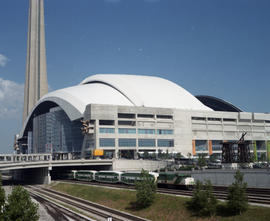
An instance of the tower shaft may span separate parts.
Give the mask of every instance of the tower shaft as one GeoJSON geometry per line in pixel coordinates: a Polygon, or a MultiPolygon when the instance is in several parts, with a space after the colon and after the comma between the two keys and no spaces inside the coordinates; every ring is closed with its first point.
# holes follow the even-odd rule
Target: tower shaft
{"type": "Polygon", "coordinates": [[[24,102],[23,123],[31,111],[38,100],[44,95],[48,92],[46,61],[45,39],[44,16],[44,4],[43,0],[29,0],[29,6],[28,29],[27,54],[26,69],[25,85],[24,96],[24,102]]]}

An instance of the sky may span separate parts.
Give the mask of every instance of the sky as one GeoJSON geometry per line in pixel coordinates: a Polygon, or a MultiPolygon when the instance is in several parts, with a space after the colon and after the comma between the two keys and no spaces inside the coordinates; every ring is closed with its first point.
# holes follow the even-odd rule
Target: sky
{"type": "MultiPolygon", "coordinates": [[[[173,81],[195,95],[209,95],[221,98],[248,112],[270,112],[270,24],[270,0],[265,0],[44,0],[48,83],[51,91],[78,84],[85,78],[91,75],[99,73],[114,73],[148,75],[158,76],[173,81]]],[[[28,0],[0,0],[0,7],[0,153],[12,153],[13,136],[19,132],[22,126],[23,96],[25,74],[28,16],[28,0]]]]}

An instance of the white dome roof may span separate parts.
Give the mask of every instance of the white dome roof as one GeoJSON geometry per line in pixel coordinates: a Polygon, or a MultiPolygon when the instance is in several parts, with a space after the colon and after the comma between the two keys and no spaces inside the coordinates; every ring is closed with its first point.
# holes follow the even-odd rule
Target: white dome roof
{"type": "Polygon", "coordinates": [[[207,111],[212,110],[200,102],[197,98],[180,86],[172,82],[162,78],[150,76],[115,74],[96,74],[98,75],[93,75],[83,80],[79,85],[58,90],[48,93],[40,99],[27,119],[23,128],[23,131],[31,115],[40,104],[46,101],[51,101],[55,103],[64,110],[71,120],[82,118],[86,107],[89,104],[107,104],[114,105],[137,106],[151,107],[170,108],[176,108],[190,110],[198,110],[207,111]]]}
{"type": "MultiPolygon", "coordinates": [[[[81,85],[90,84],[96,82],[100,84],[104,84],[108,85],[116,90],[123,95],[135,106],[155,107],[168,108],[176,108],[192,110],[211,110],[186,90],[178,85],[172,82],[162,78],[150,76],[131,75],[111,74],[97,74],[99,75],[94,75],[87,78],[81,82],[81,85]]],[[[120,101],[116,101],[115,105],[121,105],[122,101],[118,100],[120,101]]]]}

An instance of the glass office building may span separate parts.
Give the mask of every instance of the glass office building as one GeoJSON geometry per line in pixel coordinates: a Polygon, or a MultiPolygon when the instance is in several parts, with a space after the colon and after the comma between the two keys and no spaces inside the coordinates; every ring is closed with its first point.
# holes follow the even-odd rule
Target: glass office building
{"type": "Polygon", "coordinates": [[[65,153],[80,152],[81,150],[83,140],[83,136],[80,129],[81,125],[80,121],[70,121],[68,117],[64,111],[59,107],[54,107],[47,113],[34,117],[33,122],[33,131],[28,140],[32,140],[31,151],[33,153],[65,153]]]}

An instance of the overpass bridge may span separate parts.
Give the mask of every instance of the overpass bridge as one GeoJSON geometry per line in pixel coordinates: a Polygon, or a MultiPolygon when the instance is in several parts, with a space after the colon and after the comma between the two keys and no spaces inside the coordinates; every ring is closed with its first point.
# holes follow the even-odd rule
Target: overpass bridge
{"type": "Polygon", "coordinates": [[[13,179],[17,180],[26,181],[30,181],[34,183],[49,184],[51,181],[51,176],[55,170],[62,171],[69,167],[73,169],[76,168],[98,168],[98,170],[116,170],[120,171],[127,170],[137,170],[145,169],[151,171],[158,169],[163,168],[169,163],[165,161],[150,160],[146,160],[138,159],[140,160],[117,159],[81,159],[75,158],[71,153],[67,153],[56,154],[0,154],[0,171],[11,171],[13,179]]]}
{"type": "Polygon", "coordinates": [[[51,172],[53,168],[70,167],[100,166],[112,169],[113,163],[113,159],[72,159],[72,156],[68,154],[63,154],[56,159],[50,154],[0,154],[0,171],[12,171],[13,179],[17,180],[28,181],[32,181],[36,183],[43,183],[49,184],[51,181],[51,176],[50,172],[51,172]]]}

